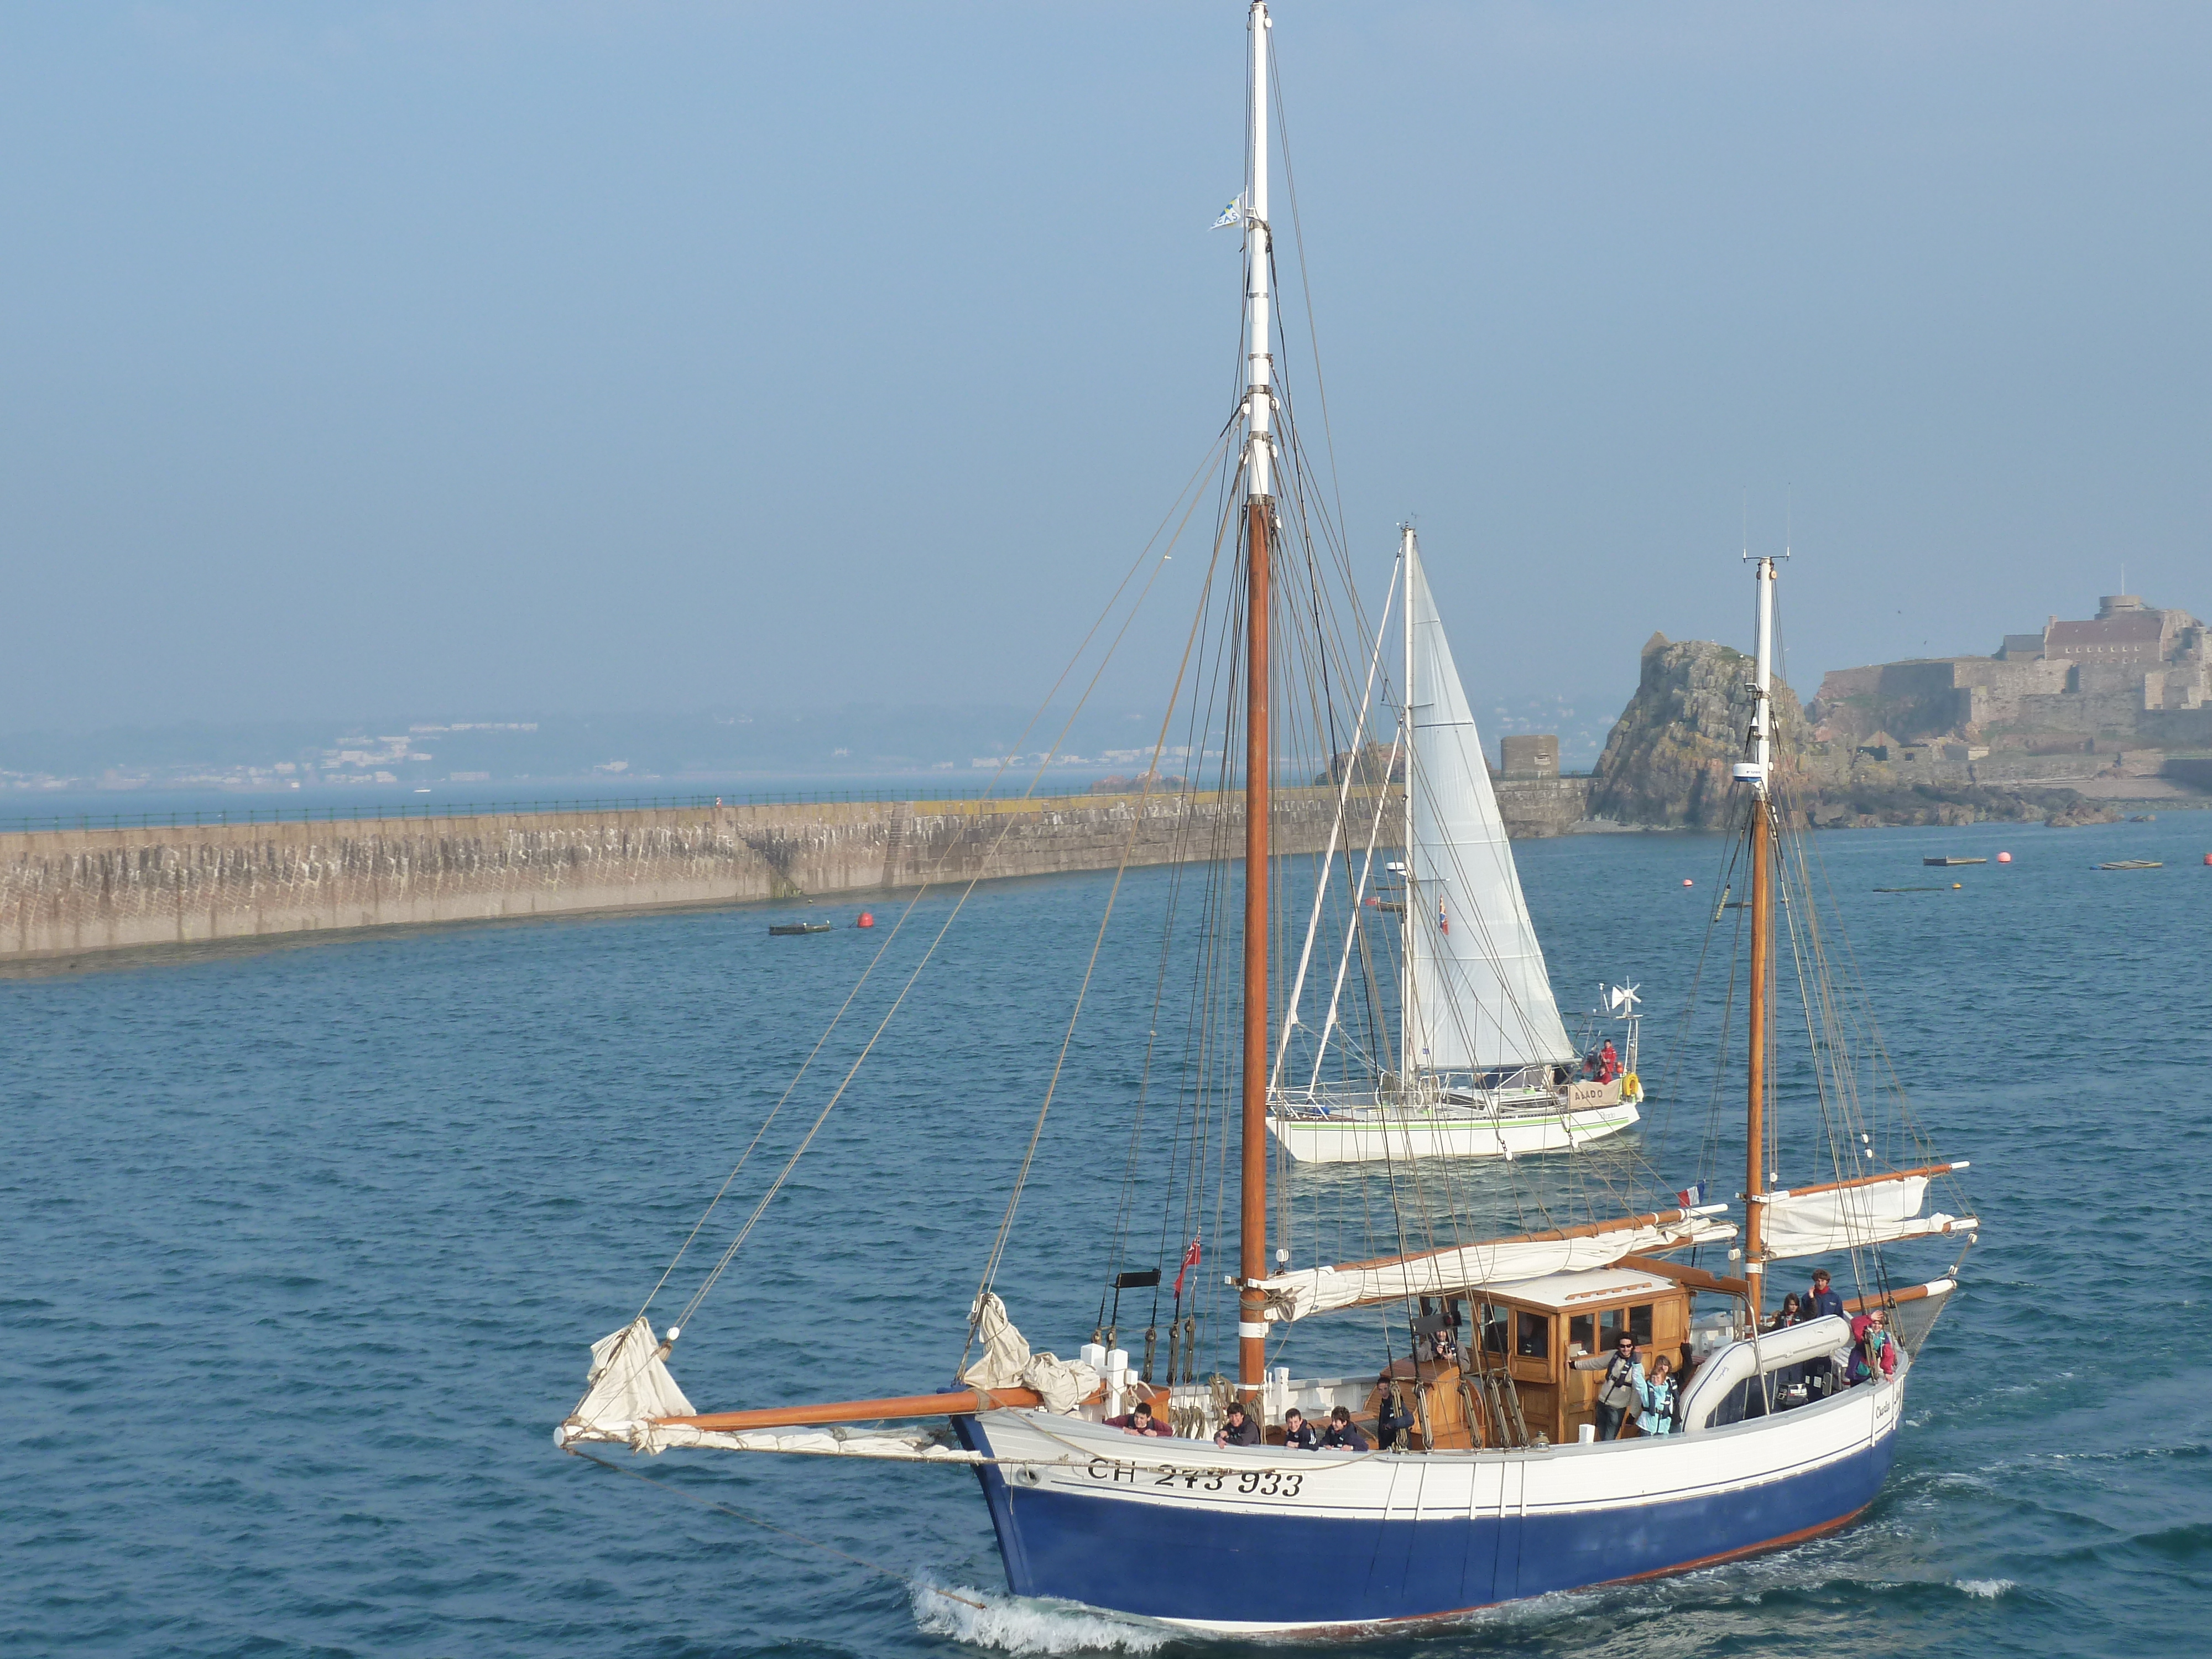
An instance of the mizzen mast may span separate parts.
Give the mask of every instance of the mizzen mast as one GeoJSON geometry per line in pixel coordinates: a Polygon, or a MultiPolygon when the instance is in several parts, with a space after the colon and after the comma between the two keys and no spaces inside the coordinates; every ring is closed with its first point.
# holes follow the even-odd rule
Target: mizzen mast
{"type": "Polygon", "coordinates": [[[1265,0],[1254,0],[1249,14],[1250,60],[1249,173],[1244,204],[1246,377],[1243,394],[1247,434],[1244,461],[1247,637],[1242,1119],[1239,1387],[1248,1395],[1261,1389],[1266,1366],[1267,1207],[1268,1032],[1267,908],[1270,857],[1270,722],[1273,487],[1270,262],[1267,191],[1267,34],[1271,23],[1265,0]]]}
{"type": "Polygon", "coordinates": [[[1772,725],[1771,669],[1775,561],[1764,556],[1755,562],[1756,631],[1752,720],[1746,740],[1747,758],[1735,767],[1735,778],[1750,783],[1751,922],[1747,1075],[1747,1172],[1744,1265],[1749,1315],[1754,1329],[1762,1313],[1765,1265],[1765,1112],[1771,1027],[1772,905],[1771,889],[1772,804],[1771,785],[1772,725]]]}

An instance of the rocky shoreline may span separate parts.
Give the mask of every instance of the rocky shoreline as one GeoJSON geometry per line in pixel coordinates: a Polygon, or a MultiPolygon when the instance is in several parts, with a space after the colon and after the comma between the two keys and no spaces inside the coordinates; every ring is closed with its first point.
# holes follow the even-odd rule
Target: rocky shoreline
{"type": "MultiPolygon", "coordinates": [[[[1638,688],[1615,725],[1589,780],[1559,779],[1584,791],[1579,821],[1521,826],[1508,811],[1508,831],[1516,836],[1674,829],[1717,830],[1729,825],[1733,795],[1730,776],[1748,722],[1750,660],[1742,652],[1710,641],[1671,641],[1656,633],[1643,648],[1638,688]]],[[[2148,797],[2095,793],[2057,782],[1971,781],[1939,775],[1852,744],[1823,739],[1790,688],[1778,680],[1773,689],[1778,729],[1778,794],[1784,811],[1812,828],[1845,828],[2038,822],[2057,828],[2120,821],[2126,804],[2212,807],[2212,796],[2188,780],[2148,797]]],[[[1511,780],[1498,781],[1503,810],[1511,780]]]]}

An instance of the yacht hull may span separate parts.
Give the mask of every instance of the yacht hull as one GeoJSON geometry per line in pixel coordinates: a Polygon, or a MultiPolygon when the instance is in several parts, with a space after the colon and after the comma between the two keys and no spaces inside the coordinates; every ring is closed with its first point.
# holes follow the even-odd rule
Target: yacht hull
{"type": "Polygon", "coordinates": [[[1034,1412],[995,1412],[957,1421],[964,1443],[1001,1461],[978,1467],[1012,1590],[1221,1633],[1312,1630],[1447,1615],[1516,1599],[1680,1571],[1789,1545],[1847,1523],[1876,1497],[1893,1461],[1905,1381],[1901,1378],[1814,1407],[1703,1434],[1505,1452],[1353,1455],[1133,1438],[1098,1425],[1034,1412]]]}
{"type": "Polygon", "coordinates": [[[1596,1108],[1474,1115],[1379,1115],[1363,1119],[1267,1116],[1267,1132],[1288,1158],[1299,1164],[1399,1161],[1412,1158],[1510,1158],[1570,1149],[1620,1132],[1640,1121],[1636,1105],[1624,1102],[1596,1108]]]}

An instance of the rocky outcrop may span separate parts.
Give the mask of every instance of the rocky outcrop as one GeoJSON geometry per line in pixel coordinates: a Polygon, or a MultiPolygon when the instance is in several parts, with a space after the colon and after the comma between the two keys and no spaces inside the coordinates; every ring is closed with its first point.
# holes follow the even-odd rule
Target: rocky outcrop
{"type": "MultiPolygon", "coordinates": [[[[1590,782],[1590,816],[1639,827],[1727,828],[1735,800],[1729,776],[1749,724],[1751,659],[1730,647],[1706,641],[1674,643],[1656,634],[1644,649],[1639,689],[1614,726],[1590,782]]],[[[1932,781],[1912,768],[1893,763],[1866,745],[1817,741],[1793,693],[1778,680],[1774,688],[1779,738],[1774,758],[1780,807],[1796,820],[1823,828],[1957,824],[1984,821],[2093,822],[2099,810],[2070,788],[1997,788],[1962,781],[1932,781]]]]}
{"type": "MultiPolygon", "coordinates": [[[[1732,800],[1730,768],[1741,758],[1750,718],[1751,659],[1732,648],[1709,641],[1673,642],[1656,633],[1644,647],[1638,690],[1614,726],[1591,778],[1590,816],[1636,825],[1719,829],[1728,823],[1732,800]]],[[[1777,750],[1778,776],[1788,782],[1785,756],[1803,753],[1808,733],[1796,694],[1777,679],[1773,691],[1782,741],[1777,750]]]]}

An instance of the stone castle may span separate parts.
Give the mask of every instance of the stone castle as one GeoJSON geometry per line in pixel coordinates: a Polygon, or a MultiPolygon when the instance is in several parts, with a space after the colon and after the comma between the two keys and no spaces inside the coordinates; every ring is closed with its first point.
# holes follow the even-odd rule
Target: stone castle
{"type": "Polygon", "coordinates": [[[2007,635],[1995,653],[1911,660],[1834,671],[1826,676],[1810,708],[1815,741],[1893,764],[1972,769],[1979,778],[2021,778],[2081,771],[2086,756],[2105,757],[2093,769],[2157,771],[2168,754],[2212,751],[2212,648],[2205,625],[2186,611],[2147,606],[2138,595],[2105,595],[2095,619],[2072,621],[2051,617],[2039,633],[2007,635]]]}

